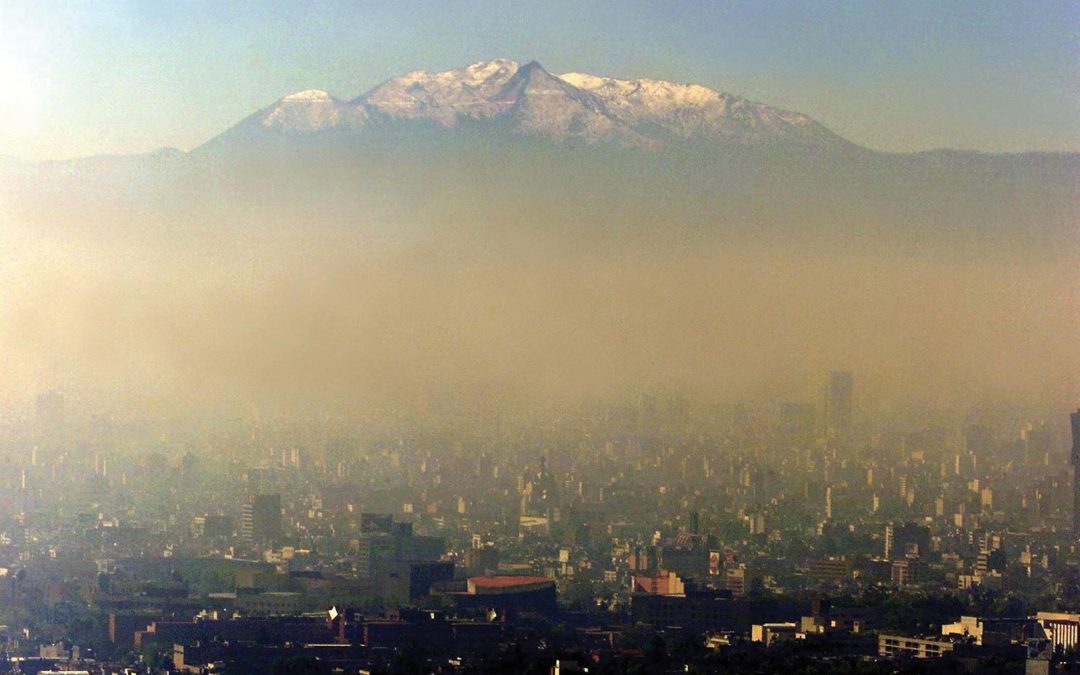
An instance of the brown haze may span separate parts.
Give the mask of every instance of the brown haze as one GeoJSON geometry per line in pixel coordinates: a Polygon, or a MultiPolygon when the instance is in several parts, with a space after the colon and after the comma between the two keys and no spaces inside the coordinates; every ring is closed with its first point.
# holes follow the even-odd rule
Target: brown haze
{"type": "MultiPolygon", "coordinates": [[[[848,212],[834,233],[801,234],[748,219],[735,229],[660,193],[620,208],[620,201],[562,197],[550,182],[529,195],[528,181],[518,181],[509,198],[481,207],[476,178],[427,186],[436,196],[413,211],[394,210],[399,192],[358,206],[337,203],[333,188],[302,205],[217,202],[188,212],[174,206],[95,204],[64,194],[6,203],[0,281],[0,395],[10,403],[24,403],[40,390],[57,387],[97,404],[210,406],[239,402],[352,410],[417,409],[448,399],[484,412],[519,404],[625,399],[643,392],[718,400],[812,399],[829,369],[853,370],[866,404],[894,411],[913,404],[959,409],[987,400],[1068,406],[1080,380],[1080,256],[1071,235],[1052,246],[1020,235],[971,245],[940,239],[897,246],[904,236],[880,236],[848,212]]],[[[825,223],[836,214],[819,210],[807,217],[825,223]]]]}

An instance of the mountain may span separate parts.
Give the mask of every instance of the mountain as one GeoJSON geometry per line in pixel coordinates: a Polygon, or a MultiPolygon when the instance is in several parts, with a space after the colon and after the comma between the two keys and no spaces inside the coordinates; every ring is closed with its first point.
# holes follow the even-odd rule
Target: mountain
{"type": "Polygon", "coordinates": [[[463,120],[489,119],[502,111],[503,105],[495,100],[519,69],[519,63],[506,59],[497,59],[478,63],[466,67],[434,74],[419,70],[389,80],[354,100],[353,105],[365,109],[385,122],[397,122],[424,119],[443,127],[453,127],[463,120]]]}
{"type": "Polygon", "coordinates": [[[552,75],[535,61],[520,68],[495,97],[495,102],[503,109],[495,116],[505,119],[513,130],[519,133],[563,140],[579,139],[591,142],[604,140],[617,142],[626,145],[648,145],[649,141],[623,125],[608,109],[601,99],[552,75]]]}
{"type": "Polygon", "coordinates": [[[608,112],[621,123],[643,135],[666,140],[717,140],[743,142],[785,141],[806,144],[837,144],[845,141],[806,115],[777,109],[697,85],[688,85],[650,79],[624,80],[573,72],[558,76],[561,80],[581,90],[590,92],[602,102],[608,112]]]}
{"type": "Polygon", "coordinates": [[[851,143],[809,117],[699,86],[648,79],[627,80],[576,72],[553,75],[539,64],[497,59],[442,72],[413,71],[390,79],[356,98],[344,99],[316,89],[294,93],[253,114],[190,153],[168,150],[141,155],[93,157],[62,162],[0,162],[0,195],[6,210],[44,229],[95,222],[108,229],[127,221],[133,233],[151,223],[184,232],[198,222],[207,229],[244,220],[255,230],[276,222],[285,231],[302,221],[313,227],[369,230],[377,220],[389,235],[448,220],[522,223],[521,214],[529,214],[530,222],[608,233],[674,226],[706,237],[741,232],[750,236],[829,236],[833,234],[895,246],[934,246],[941,241],[1023,242],[1033,250],[1061,251],[1073,247],[1080,202],[1080,153],[987,154],[946,150],[906,154],[879,152],[851,143]]]}
{"type": "Polygon", "coordinates": [[[567,400],[626,401],[646,390],[699,397],[716,411],[721,401],[810,391],[808,375],[840,367],[860,372],[860,382],[897,392],[892,399],[865,397],[868,409],[940,409],[942,420],[961,419],[962,403],[1012,390],[1074,392],[1080,349],[1076,291],[1080,284],[1080,154],[884,153],[851,144],[808,117],[690,84],[549,72],[540,65],[499,59],[444,72],[410,71],[352,99],[313,89],[284,96],[190,153],[173,150],[52,162],[0,161],[0,393],[12,398],[58,376],[91,398],[115,388],[164,410],[171,400],[201,402],[227,412],[241,400],[311,412],[309,419],[336,419],[335,405],[376,410],[397,420],[387,439],[409,434],[409,419],[438,419],[463,400],[489,420],[567,400]]]}
{"type": "Polygon", "coordinates": [[[804,146],[839,147],[851,144],[805,115],[778,109],[703,87],[647,79],[623,80],[573,72],[559,76],[551,74],[535,61],[522,65],[507,59],[497,59],[437,73],[418,70],[389,80],[351,101],[338,100],[322,90],[310,90],[291,94],[252,115],[207,144],[211,147],[233,142],[332,135],[363,138],[408,128],[448,129],[463,128],[565,142],[607,143],[619,146],[655,148],[677,143],[768,144],[796,144],[804,146]]]}
{"type": "Polygon", "coordinates": [[[339,100],[324,91],[312,89],[288,95],[280,99],[272,105],[251,115],[202,146],[212,148],[226,145],[247,144],[270,138],[295,138],[328,132],[353,132],[361,130],[368,120],[367,110],[362,106],[355,106],[339,100]]]}

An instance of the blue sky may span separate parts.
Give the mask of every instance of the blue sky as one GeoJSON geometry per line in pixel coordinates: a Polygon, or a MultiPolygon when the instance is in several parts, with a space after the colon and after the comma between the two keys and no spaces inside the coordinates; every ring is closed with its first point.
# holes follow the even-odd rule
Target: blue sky
{"type": "Polygon", "coordinates": [[[1080,3],[1049,0],[1038,2],[876,2],[645,2],[435,0],[428,2],[45,2],[2,1],[0,13],[0,154],[36,159],[144,151],[165,145],[190,149],[288,92],[315,87],[349,99],[394,75],[413,69],[446,69],[497,56],[539,61],[553,72],[579,70],[624,77],[648,77],[695,82],[810,115],[851,140],[878,149],[904,151],[949,147],[991,151],[1080,150],[1080,3]]]}

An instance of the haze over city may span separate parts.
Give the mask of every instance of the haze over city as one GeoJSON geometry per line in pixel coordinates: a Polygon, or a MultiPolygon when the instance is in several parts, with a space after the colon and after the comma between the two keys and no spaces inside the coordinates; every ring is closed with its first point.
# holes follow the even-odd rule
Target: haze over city
{"type": "Polygon", "coordinates": [[[0,473],[0,672],[585,672],[866,672],[1055,672],[1075,666],[1080,626],[1080,227],[1080,124],[1076,3],[512,3],[461,3],[3,3],[0,12],[0,473]]]}

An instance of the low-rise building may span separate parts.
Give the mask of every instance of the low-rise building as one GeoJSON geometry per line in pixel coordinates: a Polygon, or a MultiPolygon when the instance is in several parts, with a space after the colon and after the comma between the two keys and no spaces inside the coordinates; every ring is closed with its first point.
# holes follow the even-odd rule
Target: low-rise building
{"type": "Polygon", "coordinates": [[[889,657],[938,658],[953,651],[955,644],[953,640],[933,637],[918,637],[890,634],[881,634],[878,638],[878,655],[889,657]]]}

